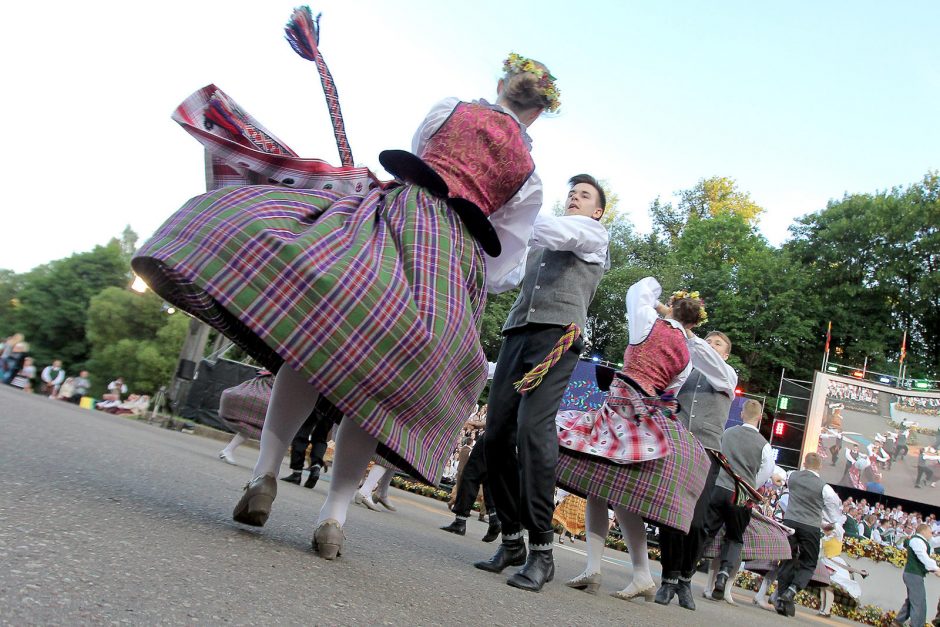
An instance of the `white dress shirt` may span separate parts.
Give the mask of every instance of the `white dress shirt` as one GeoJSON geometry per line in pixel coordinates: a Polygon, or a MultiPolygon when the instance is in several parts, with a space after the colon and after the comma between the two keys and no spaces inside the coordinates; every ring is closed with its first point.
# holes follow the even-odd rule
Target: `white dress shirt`
{"type": "Polygon", "coordinates": [[[501,263],[497,266],[487,265],[487,283],[490,293],[497,293],[515,288],[522,283],[525,275],[526,259],[531,248],[542,248],[548,250],[570,252],[587,263],[601,264],[609,268],[607,256],[609,237],[607,229],[598,221],[585,216],[556,216],[540,213],[536,216],[527,245],[521,259],[514,267],[510,268],[504,262],[505,251],[497,260],[501,263]],[[503,268],[507,268],[505,274],[499,276],[498,271],[503,268]]]}
{"type": "Polygon", "coordinates": [[[913,535],[909,542],[909,546],[918,559],[929,572],[938,571],[938,566],[935,560],[930,557],[930,547],[925,539],[920,536],[913,535]]]}
{"type": "Polygon", "coordinates": [[[693,335],[688,341],[692,366],[702,374],[713,388],[733,398],[738,380],[737,373],[707,341],[697,336],[693,335]]]}
{"type": "MultiPolygon", "coordinates": [[[[489,292],[496,293],[507,290],[516,286],[495,283],[525,261],[528,241],[535,221],[543,201],[543,189],[541,180],[534,171],[510,201],[489,217],[501,243],[501,254],[494,258],[484,253],[486,264],[486,285],[489,292]]],[[[417,155],[421,154],[430,139],[451,114],[456,106],[461,102],[459,98],[451,97],[440,101],[434,105],[416,132],[412,141],[412,152],[417,155]]],[[[512,110],[498,108],[519,121],[512,110]]]]}

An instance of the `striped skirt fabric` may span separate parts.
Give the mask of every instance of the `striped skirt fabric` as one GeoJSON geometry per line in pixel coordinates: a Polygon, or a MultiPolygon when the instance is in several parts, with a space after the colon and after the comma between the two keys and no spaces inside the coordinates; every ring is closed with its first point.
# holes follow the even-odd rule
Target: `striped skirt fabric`
{"type": "Polygon", "coordinates": [[[582,496],[594,495],[603,499],[611,506],[622,506],[650,522],[668,526],[687,533],[693,517],[695,505],[703,489],[710,466],[710,461],[705,450],[682,424],[658,411],[651,409],[649,420],[654,420],[668,438],[670,453],[658,459],[630,464],[616,464],[595,456],[583,454],[561,447],[556,476],[558,485],[569,492],[582,496]]]}
{"type": "Polygon", "coordinates": [[[274,375],[261,375],[225,390],[221,394],[219,410],[219,416],[225,424],[233,430],[247,437],[256,439],[260,438],[268,405],[273,387],[274,375]]]}
{"type": "Polygon", "coordinates": [[[415,185],[372,191],[364,196],[340,196],[328,191],[251,186],[225,188],[193,198],[163,224],[132,260],[133,269],[164,299],[218,329],[270,370],[284,362],[307,377],[311,385],[379,442],[379,452],[410,473],[434,483],[486,381],[487,363],[478,337],[484,303],[484,263],[480,249],[448,206],[415,185]]]}
{"type": "MultiPolygon", "coordinates": [[[[752,510],[750,522],[744,532],[744,544],[742,552],[742,561],[748,561],[755,560],[770,561],[790,559],[792,555],[787,532],[772,520],[752,510]]],[[[708,558],[718,557],[720,553],[720,548],[724,533],[723,529],[712,541],[705,550],[704,556],[708,558]]]]}

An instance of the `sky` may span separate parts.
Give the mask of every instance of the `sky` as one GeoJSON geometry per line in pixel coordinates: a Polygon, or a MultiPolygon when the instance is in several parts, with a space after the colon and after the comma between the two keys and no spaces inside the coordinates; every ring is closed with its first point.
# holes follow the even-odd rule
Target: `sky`
{"type": "MultiPolygon", "coordinates": [[[[605,180],[620,199],[620,209],[642,233],[651,229],[647,209],[655,198],[674,202],[674,194],[709,176],[729,176],[765,210],[758,228],[772,245],[782,244],[793,221],[848,193],[871,193],[913,183],[940,166],[940,36],[940,3],[855,1],[759,3],[748,1],[695,2],[415,1],[329,0],[310,6],[322,12],[320,48],[336,80],[355,161],[389,178],[376,161],[381,149],[409,147],[415,129],[433,104],[446,96],[493,99],[503,60],[511,50],[544,62],[558,79],[563,106],[557,115],[541,117],[530,129],[536,166],[545,186],[545,211],[565,195],[569,176],[584,171],[605,180]]],[[[0,266],[17,272],[103,244],[130,225],[144,239],[189,198],[205,190],[202,147],[169,118],[174,108],[192,92],[213,82],[300,155],[339,162],[315,66],[294,54],[282,34],[295,2],[276,0],[166,0],[155,2],[11,2],[0,29],[5,98],[0,103],[7,147],[1,158],[6,172],[0,266]]]]}

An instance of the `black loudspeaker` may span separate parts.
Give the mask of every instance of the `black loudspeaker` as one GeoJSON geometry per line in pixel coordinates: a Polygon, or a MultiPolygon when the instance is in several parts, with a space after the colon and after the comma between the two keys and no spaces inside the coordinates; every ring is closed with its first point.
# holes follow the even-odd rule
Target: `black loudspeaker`
{"type": "Polygon", "coordinates": [[[195,378],[196,366],[196,362],[189,360],[181,359],[178,366],[177,376],[182,379],[191,381],[195,378]]]}

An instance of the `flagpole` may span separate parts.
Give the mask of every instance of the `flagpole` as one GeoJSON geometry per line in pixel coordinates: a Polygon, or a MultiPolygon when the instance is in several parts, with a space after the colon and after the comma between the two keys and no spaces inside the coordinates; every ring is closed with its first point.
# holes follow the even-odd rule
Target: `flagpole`
{"type": "Polygon", "coordinates": [[[899,371],[897,383],[897,387],[901,387],[902,383],[902,376],[904,365],[903,363],[906,356],[906,330],[904,330],[902,341],[899,363],[899,371]]]}
{"type": "Polygon", "coordinates": [[[830,319],[827,329],[825,348],[824,351],[824,356],[821,370],[824,372],[826,371],[828,365],[830,349],[831,331],[832,324],[830,319]]]}

